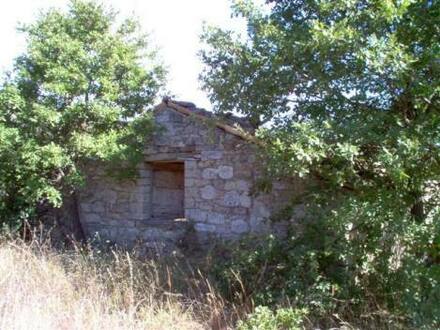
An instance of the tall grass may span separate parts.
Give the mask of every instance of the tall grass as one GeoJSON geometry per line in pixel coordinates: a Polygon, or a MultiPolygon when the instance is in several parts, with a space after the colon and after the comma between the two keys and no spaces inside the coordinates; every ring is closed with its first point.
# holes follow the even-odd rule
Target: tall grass
{"type": "Polygon", "coordinates": [[[0,239],[0,329],[170,329],[193,330],[210,328],[217,329],[227,329],[225,304],[206,279],[196,269],[168,261],[162,262],[137,258],[134,254],[116,250],[103,251],[93,248],[76,246],[75,248],[62,250],[52,248],[49,242],[35,239],[26,242],[20,239],[0,239]]]}
{"type": "Polygon", "coordinates": [[[399,320],[388,314],[376,315],[377,307],[367,305],[365,310],[354,312],[349,306],[340,313],[327,316],[298,314],[297,305],[291,303],[289,296],[282,295],[277,302],[268,305],[275,312],[255,313],[254,302],[269,284],[278,283],[282,286],[286,279],[274,273],[267,263],[271,259],[263,258],[263,264],[254,259],[248,260],[238,268],[222,262],[222,258],[229,259],[227,249],[221,246],[220,252],[227,255],[218,258],[215,251],[202,260],[194,260],[203,270],[193,267],[186,257],[140,257],[135,250],[130,252],[114,248],[74,244],[69,248],[54,248],[49,240],[34,233],[27,239],[0,236],[0,330],[31,329],[59,329],[63,330],[78,329],[138,329],[165,330],[232,329],[243,320],[251,320],[243,329],[278,329],[279,317],[284,322],[293,318],[306,329],[325,328],[358,329],[405,328],[399,320]],[[220,265],[224,272],[223,277],[216,277],[215,265],[220,265]],[[363,324],[359,328],[354,324],[363,324]],[[256,326],[248,327],[256,322],[256,326]],[[370,315],[365,321],[365,315],[370,315]]]}

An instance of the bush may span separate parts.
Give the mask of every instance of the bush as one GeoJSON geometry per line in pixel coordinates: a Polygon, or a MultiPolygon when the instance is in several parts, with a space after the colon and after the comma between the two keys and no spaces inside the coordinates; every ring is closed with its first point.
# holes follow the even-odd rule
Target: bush
{"type": "Polygon", "coordinates": [[[303,318],[308,312],[304,309],[280,308],[275,311],[271,311],[267,306],[257,306],[255,312],[249,315],[247,319],[243,321],[239,321],[237,328],[239,330],[293,330],[300,329],[303,322],[303,318]]]}
{"type": "Polygon", "coordinates": [[[350,294],[356,296],[352,286],[347,270],[343,268],[336,254],[319,246],[324,243],[322,237],[325,237],[323,226],[311,226],[302,236],[296,237],[292,236],[288,241],[280,240],[273,236],[269,236],[255,244],[255,239],[243,240],[236,246],[232,248],[230,259],[222,263],[218,263],[214,271],[221,290],[225,296],[236,303],[243,303],[251,301],[257,305],[264,305],[273,307],[289,305],[293,305],[300,310],[306,307],[317,324],[323,319],[328,325],[334,313],[341,312],[341,301],[347,302],[343,306],[354,304],[349,300],[350,294]]]}
{"type": "Polygon", "coordinates": [[[231,248],[231,255],[224,263],[216,262],[215,274],[219,287],[225,296],[236,303],[244,303],[268,306],[272,308],[291,306],[298,309],[306,308],[314,325],[326,328],[348,323],[360,328],[401,328],[412,327],[429,329],[438,327],[440,314],[439,304],[435,303],[440,297],[439,283],[440,271],[436,241],[439,230],[436,220],[425,225],[415,224],[409,219],[405,227],[398,226],[396,220],[379,218],[382,214],[349,205],[353,209],[342,207],[328,216],[317,217],[293,228],[286,241],[270,236],[256,244],[255,238],[246,239],[231,248]],[[355,214],[359,225],[356,231],[347,225],[355,214]]]}

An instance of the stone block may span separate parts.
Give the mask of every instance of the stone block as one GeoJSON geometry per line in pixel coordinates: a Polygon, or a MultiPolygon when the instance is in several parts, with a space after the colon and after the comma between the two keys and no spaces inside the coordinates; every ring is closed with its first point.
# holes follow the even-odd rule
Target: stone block
{"type": "Polygon", "coordinates": [[[185,196],[185,207],[188,208],[194,208],[196,207],[196,203],[195,199],[191,198],[190,198],[187,196],[185,196]]]}
{"type": "Polygon", "coordinates": [[[99,193],[99,197],[107,202],[111,203],[115,203],[118,197],[118,195],[116,191],[105,189],[106,190],[97,191],[97,197],[99,193]]]}
{"type": "Polygon", "coordinates": [[[196,209],[192,209],[189,208],[185,209],[185,218],[189,219],[193,219],[194,217],[194,215],[197,210],[196,209]]]}
{"type": "Polygon", "coordinates": [[[223,157],[223,153],[224,152],[215,150],[213,151],[202,151],[201,154],[201,159],[204,160],[218,160],[222,158],[223,157]]]}
{"type": "Polygon", "coordinates": [[[223,203],[223,205],[230,207],[240,206],[240,196],[238,192],[236,191],[229,191],[224,194],[223,203]]]}
{"type": "Polygon", "coordinates": [[[114,220],[118,220],[118,221],[127,219],[128,214],[121,212],[110,211],[109,213],[108,211],[108,217],[114,220]]]}
{"type": "Polygon", "coordinates": [[[224,187],[226,191],[227,190],[236,190],[236,181],[235,181],[230,180],[226,182],[224,187]]]}
{"type": "Polygon", "coordinates": [[[244,180],[237,180],[237,190],[248,192],[249,191],[252,184],[251,183],[251,182],[244,180]]]}
{"type": "Polygon", "coordinates": [[[188,160],[185,160],[184,164],[185,170],[193,169],[197,169],[197,162],[196,160],[192,160],[186,159],[188,160]]]}
{"type": "Polygon", "coordinates": [[[229,225],[227,224],[221,224],[216,226],[216,234],[221,236],[223,238],[227,238],[231,236],[231,230],[229,225]]]}
{"type": "Polygon", "coordinates": [[[231,179],[233,176],[233,168],[232,166],[222,165],[218,167],[218,174],[220,178],[225,179],[231,179]]]}
{"type": "Polygon", "coordinates": [[[94,210],[93,204],[91,203],[82,202],[80,205],[80,208],[81,212],[88,213],[93,212],[94,210]]]}
{"type": "Polygon", "coordinates": [[[249,208],[251,207],[251,198],[245,193],[240,196],[240,204],[242,207],[249,208]]]}
{"type": "Polygon", "coordinates": [[[191,186],[186,186],[184,192],[185,198],[197,198],[199,196],[198,189],[191,186]]]}
{"type": "Polygon", "coordinates": [[[212,167],[214,167],[217,163],[217,161],[209,160],[205,160],[203,161],[199,161],[198,164],[198,168],[201,169],[212,167]]]}
{"type": "Polygon", "coordinates": [[[104,222],[101,216],[101,215],[94,213],[84,213],[82,217],[82,221],[86,222],[87,223],[91,223],[95,224],[104,222]]]}
{"type": "Polygon", "coordinates": [[[137,203],[130,203],[130,212],[129,210],[130,215],[137,218],[143,215],[144,213],[144,204],[140,202],[135,202],[137,203]]]}
{"type": "Polygon", "coordinates": [[[260,233],[264,232],[268,232],[270,228],[267,218],[264,218],[251,216],[250,221],[250,228],[252,232],[260,233]]]}
{"type": "Polygon", "coordinates": [[[269,217],[271,214],[271,213],[269,209],[265,204],[260,201],[254,201],[254,206],[252,212],[255,216],[265,218],[269,217]]]}
{"type": "Polygon", "coordinates": [[[183,233],[181,231],[173,230],[174,231],[157,228],[149,228],[144,230],[143,230],[141,234],[143,240],[148,241],[162,241],[166,240],[173,241],[177,241],[183,233]]]}
{"type": "Polygon", "coordinates": [[[202,210],[196,209],[186,209],[185,212],[185,218],[198,222],[205,222],[207,217],[207,212],[202,210]]]}
{"type": "Polygon", "coordinates": [[[236,215],[246,215],[248,212],[248,208],[244,208],[244,207],[239,206],[237,207],[230,208],[230,210],[231,214],[236,215]]]}
{"type": "Polygon", "coordinates": [[[126,228],[129,227],[134,227],[136,226],[136,222],[132,220],[122,219],[121,220],[115,219],[109,219],[107,222],[108,225],[113,226],[117,226],[126,228]]]}
{"type": "Polygon", "coordinates": [[[189,188],[196,187],[197,185],[197,179],[189,177],[186,177],[185,180],[185,188],[189,188]]]}
{"type": "Polygon", "coordinates": [[[197,204],[197,208],[201,209],[202,210],[209,211],[213,211],[215,207],[215,204],[204,201],[201,202],[197,204]]]}
{"type": "Polygon", "coordinates": [[[225,189],[228,190],[236,190],[240,191],[247,192],[250,190],[251,183],[245,180],[240,180],[228,180],[225,184],[225,189]]]}
{"type": "Polygon", "coordinates": [[[210,224],[216,224],[214,225],[224,224],[225,222],[225,217],[223,214],[219,213],[208,212],[207,215],[206,222],[210,224]]]}
{"type": "Polygon", "coordinates": [[[203,232],[216,232],[216,226],[211,224],[200,223],[196,223],[194,227],[196,231],[203,232]]]}
{"type": "Polygon", "coordinates": [[[139,178],[144,179],[150,179],[152,176],[152,171],[148,169],[140,169],[138,173],[139,173],[139,178]]]}
{"type": "Polygon", "coordinates": [[[99,233],[99,231],[101,227],[94,224],[83,223],[83,228],[85,232],[86,235],[90,237],[96,237],[99,233]]]}
{"type": "Polygon", "coordinates": [[[122,202],[122,201],[112,205],[110,211],[111,212],[124,213],[128,214],[130,211],[130,204],[129,206],[128,202],[122,202]]]}
{"type": "Polygon", "coordinates": [[[205,168],[202,173],[202,177],[205,179],[215,179],[217,176],[217,169],[213,168],[205,168]]]}
{"type": "Polygon", "coordinates": [[[194,186],[198,187],[202,187],[206,185],[207,183],[207,181],[205,179],[201,178],[197,179],[194,179],[194,186]]]}
{"type": "Polygon", "coordinates": [[[231,222],[231,230],[233,233],[240,234],[245,233],[249,231],[249,226],[247,222],[242,219],[232,219],[231,222]]]}
{"type": "Polygon", "coordinates": [[[143,239],[148,241],[152,240],[156,240],[160,239],[163,234],[163,231],[157,228],[147,228],[143,230],[141,235],[143,239]]]}
{"type": "Polygon", "coordinates": [[[128,241],[135,241],[138,237],[140,233],[140,232],[138,228],[130,228],[124,227],[118,230],[118,232],[117,237],[114,237],[117,235],[112,234],[111,236],[116,238],[119,240],[128,241]]]}
{"type": "Polygon", "coordinates": [[[211,200],[215,198],[216,196],[216,191],[214,187],[209,185],[200,189],[200,193],[202,198],[206,200],[211,200]]]}
{"type": "Polygon", "coordinates": [[[186,168],[185,166],[185,173],[184,171],[185,179],[186,180],[194,179],[199,177],[199,170],[196,168],[186,168]]]}

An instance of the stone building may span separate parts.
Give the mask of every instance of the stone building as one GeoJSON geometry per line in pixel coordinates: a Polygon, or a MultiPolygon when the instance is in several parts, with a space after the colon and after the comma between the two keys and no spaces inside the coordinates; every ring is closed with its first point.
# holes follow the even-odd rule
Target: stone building
{"type": "Polygon", "coordinates": [[[105,170],[99,167],[92,169],[88,175],[86,187],[79,193],[79,217],[87,236],[98,235],[102,238],[121,244],[131,245],[137,242],[163,245],[174,244],[190,236],[199,242],[205,242],[213,237],[224,239],[234,239],[246,233],[265,233],[274,229],[268,218],[285,204],[287,196],[301,193],[301,187],[299,183],[274,182],[272,192],[264,194],[253,194],[252,189],[259,176],[259,163],[257,155],[257,145],[253,142],[252,129],[243,119],[232,116],[226,116],[220,119],[208,111],[196,108],[192,103],[165,101],[154,109],[155,122],[160,128],[146,144],[144,162],[138,167],[138,172],[134,177],[122,180],[111,177],[105,170]]]}

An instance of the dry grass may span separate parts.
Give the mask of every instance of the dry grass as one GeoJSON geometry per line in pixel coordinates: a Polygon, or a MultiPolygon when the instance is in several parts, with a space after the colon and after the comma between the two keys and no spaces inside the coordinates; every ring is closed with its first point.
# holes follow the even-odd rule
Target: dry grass
{"type": "Polygon", "coordinates": [[[0,243],[0,329],[166,329],[193,330],[210,328],[225,329],[224,302],[214,291],[207,280],[199,276],[196,270],[184,271],[180,267],[154,261],[142,261],[123,251],[115,251],[101,252],[95,249],[83,248],[62,251],[51,248],[49,244],[36,241],[26,242],[15,239],[2,239],[0,243]]]}
{"type": "MultiPolygon", "coordinates": [[[[190,265],[185,258],[139,258],[134,251],[129,253],[122,250],[75,245],[69,249],[53,248],[50,243],[34,234],[33,239],[25,241],[21,239],[0,236],[0,330],[55,329],[67,330],[74,329],[112,329],[191,330],[206,329],[221,330],[232,329],[237,320],[245,318],[254,310],[252,291],[260,282],[244,283],[238,274],[233,273],[236,283],[231,301],[226,301],[216,290],[206,275],[218,259],[195,260],[206,270],[202,272],[190,265]]],[[[327,319],[305,320],[305,328],[315,328],[314,324],[320,321],[325,328],[357,329],[352,324],[362,324],[364,329],[400,328],[398,320],[391,319],[391,315],[377,315],[375,305],[370,309],[368,304],[367,309],[361,316],[369,315],[369,320],[362,320],[350,311],[343,311],[343,315],[335,314],[327,319]]],[[[290,307],[287,296],[286,303],[279,307],[290,307]]]]}

